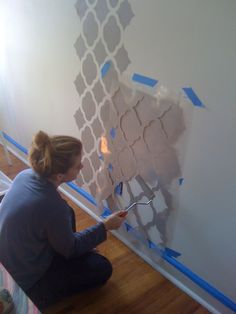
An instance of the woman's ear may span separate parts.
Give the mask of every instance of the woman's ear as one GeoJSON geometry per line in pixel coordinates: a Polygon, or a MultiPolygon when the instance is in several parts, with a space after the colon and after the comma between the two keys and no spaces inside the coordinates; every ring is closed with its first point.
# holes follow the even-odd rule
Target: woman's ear
{"type": "Polygon", "coordinates": [[[58,174],[56,174],[56,181],[59,186],[63,181],[64,177],[64,174],[60,173],[58,174]]]}

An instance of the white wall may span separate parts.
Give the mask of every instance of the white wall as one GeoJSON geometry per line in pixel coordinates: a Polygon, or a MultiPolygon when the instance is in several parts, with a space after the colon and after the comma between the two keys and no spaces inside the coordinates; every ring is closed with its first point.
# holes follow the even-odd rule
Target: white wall
{"type": "MultiPolygon", "coordinates": [[[[236,302],[236,252],[234,242],[236,219],[235,213],[236,175],[236,147],[235,143],[236,97],[236,2],[232,0],[168,1],[161,0],[153,1],[131,1],[134,17],[124,33],[124,45],[131,61],[126,73],[137,72],[157,79],[163,84],[178,91],[183,87],[192,86],[207,108],[194,108],[193,119],[187,145],[183,174],[185,180],[180,192],[179,205],[174,222],[173,239],[169,246],[182,253],[180,261],[236,302]]],[[[79,98],[73,83],[80,69],[80,63],[73,46],[80,31],[79,20],[74,7],[74,0],[35,1],[14,0],[2,3],[6,21],[5,63],[1,76],[3,90],[1,92],[1,128],[23,146],[28,147],[33,133],[42,128],[50,133],[65,133],[77,136],[78,130],[73,115],[78,108],[79,98]]],[[[231,313],[209,297],[208,299],[221,313],[231,313]]],[[[178,277],[177,273],[167,267],[163,267],[178,277]]],[[[184,278],[180,277],[181,281],[185,282],[184,278]]]]}
{"type": "Polygon", "coordinates": [[[226,294],[236,300],[234,281],[235,275],[236,252],[234,248],[234,228],[236,221],[234,196],[236,192],[235,176],[236,172],[235,162],[236,158],[235,134],[236,104],[236,64],[235,60],[236,50],[236,1],[166,1],[151,1],[144,11],[141,0],[132,5],[136,19],[127,30],[125,37],[125,44],[132,62],[132,70],[159,79],[162,84],[177,89],[187,86],[192,86],[206,106],[206,109],[196,109],[187,148],[187,153],[183,176],[186,180],[181,190],[180,205],[173,243],[173,247],[183,253],[186,264],[217,286],[223,288],[226,294]],[[216,276],[217,272],[223,274],[224,281],[221,276],[216,276]]]}
{"type": "Polygon", "coordinates": [[[5,52],[7,56],[2,75],[4,97],[3,111],[11,117],[3,121],[7,127],[7,133],[28,148],[33,133],[40,129],[44,129],[51,133],[65,132],[72,135],[77,133],[77,127],[72,113],[76,111],[78,98],[73,82],[78,72],[79,62],[73,44],[78,36],[79,28],[79,21],[74,6],[74,1],[4,1],[2,13],[5,18],[5,52]]]}

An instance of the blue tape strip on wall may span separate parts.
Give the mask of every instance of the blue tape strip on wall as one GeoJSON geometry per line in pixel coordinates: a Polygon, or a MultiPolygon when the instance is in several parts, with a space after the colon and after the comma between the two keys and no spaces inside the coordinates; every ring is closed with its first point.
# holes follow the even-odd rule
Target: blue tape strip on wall
{"type": "MultiPolygon", "coordinates": [[[[176,260],[174,255],[181,254],[172,250],[171,254],[170,251],[164,249],[164,250],[160,248],[155,244],[151,241],[143,238],[141,234],[125,221],[125,225],[126,230],[130,233],[138,240],[149,247],[150,249],[155,251],[159,255],[166,261],[186,276],[196,284],[223,304],[230,309],[236,313],[236,303],[230,299],[218,290],[189,269],[183,264],[176,260]]],[[[69,186],[76,191],[94,205],[97,205],[95,200],[89,193],[82,189],[72,182],[69,182],[68,185],[69,186]]],[[[27,149],[20,145],[18,143],[5,133],[4,133],[4,138],[12,144],[16,146],[19,150],[26,154],[28,153],[27,149]]],[[[104,208],[104,212],[101,216],[105,213],[106,217],[110,215],[111,211],[107,208],[104,208]]]]}
{"type": "Polygon", "coordinates": [[[189,99],[190,99],[194,106],[199,107],[203,107],[203,108],[205,107],[201,100],[199,98],[191,87],[185,87],[187,88],[182,88],[185,93],[189,99]]]}
{"type": "Polygon", "coordinates": [[[106,75],[110,68],[111,64],[110,60],[109,62],[108,60],[103,66],[101,69],[101,74],[102,78],[106,75]]]}
{"type": "Polygon", "coordinates": [[[136,73],[134,73],[132,77],[132,80],[141,84],[146,85],[152,87],[154,87],[158,82],[158,80],[153,79],[136,73]]]}
{"type": "Polygon", "coordinates": [[[113,138],[111,139],[115,139],[116,135],[116,129],[115,128],[111,128],[110,131],[110,136],[113,138]]]}
{"type": "Polygon", "coordinates": [[[19,144],[17,142],[4,132],[3,131],[3,135],[5,139],[16,147],[21,151],[27,155],[28,154],[28,150],[26,148],[19,144]]]}

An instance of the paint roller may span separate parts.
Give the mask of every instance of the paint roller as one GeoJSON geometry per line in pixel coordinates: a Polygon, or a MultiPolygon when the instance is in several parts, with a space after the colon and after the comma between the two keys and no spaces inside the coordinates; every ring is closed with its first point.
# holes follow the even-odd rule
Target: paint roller
{"type": "Polygon", "coordinates": [[[137,175],[136,178],[137,181],[140,185],[143,190],[145,195],[148,199],[148,201],[146,202],[135,202],[131,203],[128,207],[124,209],[124,213],[123,211],[119,216],[121,217],[125,217],[131,209],[135,207],[137,205],[147,206],[148,205],[152,202],[155,196],[154,192],[151,189],[145,182],[141,176],[139,175],[137,175]]]}

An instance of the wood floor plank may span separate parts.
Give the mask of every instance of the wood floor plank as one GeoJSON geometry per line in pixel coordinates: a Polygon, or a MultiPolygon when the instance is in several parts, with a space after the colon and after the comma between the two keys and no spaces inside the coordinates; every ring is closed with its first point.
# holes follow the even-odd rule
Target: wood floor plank
{"type": "MultiPolygon", "coordinates": [[[[98,250],[112,262],[113,268],[113,276],[105,286],[66,298],[44,311],[45,314],[121,314],[158,314],[205,314],[209,313],[208,311],[162,276],[110,233],[109,232],[107,241],[99,246],[98,250]]],[[[0,144],[0,170],[12,179],[20,171],[28,167],[11,154],[13,166],[9,166],[3,154],[3,149],[0,144]]],[[[74,209],[77,221],[77,230],[81,230],[96,223],[94,219],[65,197],[65,198],[74,209]]]]}

